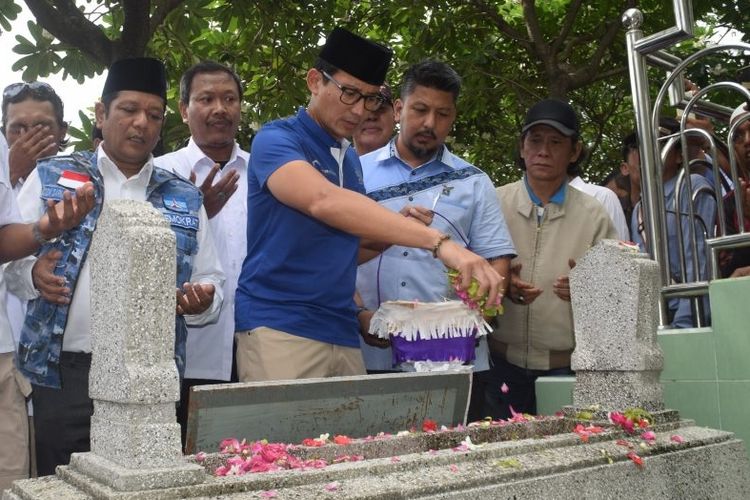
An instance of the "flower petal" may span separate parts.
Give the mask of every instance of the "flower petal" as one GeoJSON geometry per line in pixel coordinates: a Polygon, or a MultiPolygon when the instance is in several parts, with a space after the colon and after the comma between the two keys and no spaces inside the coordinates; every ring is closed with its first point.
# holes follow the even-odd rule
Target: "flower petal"
{"type": "Polygon", "coordinates": [[[338,481],[334,481],[325,485],[324,488],[327,491],[336,491],[340,488],[340,484],[338,481]]]}
{"type": "Polygon", "coordinates": [[[425,419],[423,423],[422,424],[422,431],[425,432],[436,432],[438,428],[437,423],[436,421],[429,419],[425,419]]]}

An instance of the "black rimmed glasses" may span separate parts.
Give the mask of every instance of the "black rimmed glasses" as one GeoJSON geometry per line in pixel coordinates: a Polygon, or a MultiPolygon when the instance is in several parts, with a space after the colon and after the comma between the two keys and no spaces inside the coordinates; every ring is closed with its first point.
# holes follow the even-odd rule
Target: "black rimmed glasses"
{"type": "Polygon", "coordinates": [[[321,71],[322,75],[337,86],[341,92],[340,97],[341,102],[347,105],[355,105],[359,100],[364,99],[364,106],[366,110],[374,112],[379,110],[382,106],[385,100],[383,96],[379,94],[362,94],[359,90],[349,87],[343,86],[325,71],[321,71]]]}
{"type": "Polygon", "coordinates": [[[54,90],[51,86],[43,82],[35,81],[33,82],[19,82],[8,85],[3,91],[3,99],[12,99],[20,94],[27,89],[33,93],[34,92],[46,94],[55,94],[54,90]]]}

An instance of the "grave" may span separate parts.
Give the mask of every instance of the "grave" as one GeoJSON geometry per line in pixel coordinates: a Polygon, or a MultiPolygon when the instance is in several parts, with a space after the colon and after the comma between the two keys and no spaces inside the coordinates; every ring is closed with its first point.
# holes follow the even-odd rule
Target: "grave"
{"type": "Polygon", "coordinates": [[[395,433],[401,430],[419,426],[427,418],[450,424],[465,423],[471,387],[471,370],[458,372],[386,374],[315,379],[227,384],[195,387],[191,393],[186,442],[186,452],[190,453],[215,451],[222,440],[229,436],[241,436],[249,441],[265,439],[274,442],[300,442],[318,429],[329,428],[346,435],[366,435],[381,432],[395,433]]]}
{"type": "MultiPolygon", "coordinates": [[[[17,481],[2,495],[5,500],[33,499],[134,498],[150,499],[187,498],[458,498],[600,498],[605,497],[750,498],[750,470],[743,442],[727,432],[698,427],[664,407],[657,381],[662,359],[653,341],[655,319],[652,293],[659,267],[618,242],[604,241],[583,257],[571,277],[575,318],[582,328],[574,362],[583,375],[577,384],[574,405],[560,415],[541,417],[517,415],[509,421],[484,421],[466,425],[429,421],[398,433],[342,436],[329,420],[313,423],[320,427],[295,430],[311,439],[303,444],[248,443],[244,454],[214,452],[184,457],[179,454],[179,437],[172,406],[178,395],[175,366],[170,363],[174,304],[174,248],[169,229],[150,206],[134,202],[109,202],[99,222],[92,251],[96,336],[91,392],[95,402],[91,453],[75,454],[70,465],[59,467],[55,476],[17,481]],[[605,418],[608,411],[624,412],[635,405],[649,414],[648,427],[630,434],[605,418]],[[612,328],[615,311],[622,311],[623,329],[612,328]],[[608,286],[608,277],[630,276],[608,286]],[[241,473],[247,466],[271,471],[241,473]]],[[[223,445],[241,449],[240,440],[223,445]]]]}

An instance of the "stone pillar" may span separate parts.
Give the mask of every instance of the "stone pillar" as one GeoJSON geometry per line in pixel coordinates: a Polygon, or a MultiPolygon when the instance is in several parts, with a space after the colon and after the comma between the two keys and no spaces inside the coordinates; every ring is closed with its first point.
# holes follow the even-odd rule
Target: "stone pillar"
{"type": "Polygon", "coordinates": [[[652,412],[664,410],[662,390],[659,378],[663,363],[662,352],[656,341],[660,280],[658,264],[632,247],[614,240],[604,240],[588,251],[569,274],[576,342],[576,347],[571,360],[572,369],[576,372],[576,382],[573,395],[574,408],[598,407],[601,411],[620,410],[637,407],[652,412]]]}
{"type": "Polygon", "coordinates": [[[164,217],[147,203],[130,200],[107,202],[97,225],[88,258],[91,268],[92,353],[89,392],[95,404],[91,425],[91,453],[74,455],[71,461],[72,467],[101,481],[116,490],[133,491],[143,489],[144,485],[155,488],[198,483],[204,479],[203,468],[185,463],[182,458],[179,426],[176,422],[175,405],[179,398],[178,374],[174,360],[175,318],[175,237],[164,217]]]}

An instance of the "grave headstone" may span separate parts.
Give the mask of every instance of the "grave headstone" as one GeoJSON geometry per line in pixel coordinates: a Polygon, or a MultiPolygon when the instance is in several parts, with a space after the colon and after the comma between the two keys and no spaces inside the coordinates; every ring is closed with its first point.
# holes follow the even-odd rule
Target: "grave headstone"
{"type": "Polygon", "coordinates": [[[656,338],[658,319],[658,297],[660,286],[658,264],[631,246],[615,240],[604,240],[588,251],[569,274],[576,341],[576,347],[571,360],[571,367],[576,373],[576,382],[573,395],[573,405],[578,408],[599,407],[603,409],[618,410],[638,407],[651,412],[664,410],[663,395],[659,377],[663,364],[663,357],[656,338]]]}
{"type": "Polygon", "coordinates": [[[91,267],[92,357],[89,392],[95,404],[91,424],[91,453],[72,455],[72,468],[84,470],[116,489],[127,490],[143,489],[144,484],[156,488],[203,481],[203,469],[183,461],[179,426],[176,422],[175,404],[179,399],[178,375],[174,359],[175,317],[175,236],[164,217],[147,203],[128,200],[107,202],[97,224],[88,258],[91,267]]]}

